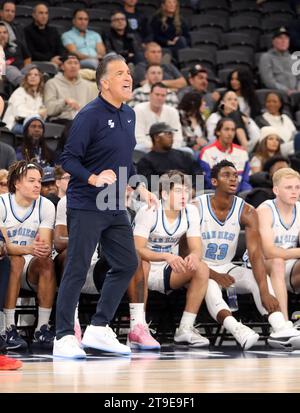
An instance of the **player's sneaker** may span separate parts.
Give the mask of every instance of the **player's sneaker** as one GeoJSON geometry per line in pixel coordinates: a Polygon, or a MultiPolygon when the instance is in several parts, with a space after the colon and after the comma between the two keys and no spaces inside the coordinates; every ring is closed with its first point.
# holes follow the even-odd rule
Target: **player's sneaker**
{"type": "Polygon", "coordinates": [[[99,326],[89,325],[86,329],[82,339],[82,347],[87,347],[113,353],[118,353],[126,355],[132,354],[131,353],[130,347],[127,346],[120,343],[116,337],[116,335],[111,328],[107,324],[105,327],[99,326]]]}
{"type": "Polygon", "coordinates": [[[18,369],[22,367],[22,362],[19,360],[15,360],[17,359],[10,358],[4,355],[0,355],[0,370],[14,370],[18,369]]]}
{"type": "Polygon", "coordinates": [[[53,351],[53,356],[58,357],[75,359],[79,359],[86,358],[86,354],[84,350],[80,348],[80,347],[76,338],[74,335],[67,335],[59,339],[54,338],[53,351]]]}
{"type": "Polygon", "coordinates": [[[293,323],[291,321],[287,321],[285,325],[279,330],[271,333],[268,339],[268,342],[271,347],[279,349],[286,349],[295,350],[300,349],[300,331],[293,327],[293,323]]]}
{"type": "Polygon", "coordinates": [[[256,344],[259,338],[259,335],[254,331],[250,328],[246,326],[241,323],[238,323],[238,324],[232,333],[232,334],[238,343],[239,343],[243,350],[246,350],[250,348],[255,344],[256,344]]]}
{"type": "Polygon", "coordinates": [[[33,342],[35,345],[37,344],[44,348],[48,349],[52,349],[55,335],[54,334],[50,329],[51,328],[47,325],[45,324],[41,326],[40,330],[36,330],[34,334],[34,337],[33,342]]]}
{"type": "Polygon", "coordinates": [[[1,335],[0,336],[0,352],[2,352],[6,350],[7,348],[6,337],[1,335]]]}
{"type": "Polygon", "coordinates": [[[134,349],[147,350],[158,350],[160,349],[160,345],[151,335],[147,327],[142,324],[137,324],[129,333],[127,339],[127,346],[134,349]]]}
{"type": "Polygon", "coordinates": [[[209,346],[210,343],[208,339],[202,336],[198,330],[193,326],[190,326],[186,325],[184,326],[176,329],[176,330],[174,338],[175,343],[180,344],[186,344],[193,347],[202,347],[209,346]]]}
{"type": "Polygon", "coordinates": [[[11,325],[6,331],[6,336],[7,350],[17,349],[20,350],[25,350],[29,347],[28,346],[27,342],[18,334],[17,329],[15,325],[11,325]]]}

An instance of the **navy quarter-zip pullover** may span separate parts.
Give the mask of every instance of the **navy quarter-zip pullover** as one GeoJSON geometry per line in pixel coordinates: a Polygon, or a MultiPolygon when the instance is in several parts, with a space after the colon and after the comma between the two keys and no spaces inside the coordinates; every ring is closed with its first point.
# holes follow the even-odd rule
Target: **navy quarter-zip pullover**
{"type": "MultiPolygon", "coordinates": [[[[97,196],[105,187],[98,188],[88,184],[89,177],[93,174],[97,175],[103,171],[111,168],[117,175],[116,185],[118,189],[119,173],[119,167],[127,167],[127,180],[136,173],[132,160],[132,154],[136,144],[135,135],[135,113],[127,104],[122,104],[120,108],[117,108],[105,100],[100,95],[96,99],[87,104],[78,114],[73,121],[70,131],[68,139],[61,157],[62,168],[71,175],[67,193],[67,207],[70,208],[94,211],[97,210],[96,201],[97,196]]],[[[119,210],[119,199],[122,199],[122,204],[124,204],[125,194],[125,187],[121,194],[116,193],[116,210],[119,210]]]]}

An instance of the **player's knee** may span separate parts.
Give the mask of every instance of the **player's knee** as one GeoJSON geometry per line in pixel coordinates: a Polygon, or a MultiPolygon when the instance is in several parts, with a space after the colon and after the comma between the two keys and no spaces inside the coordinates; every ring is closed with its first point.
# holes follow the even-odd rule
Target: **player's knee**
{"type": "Polygon", "coordinates": [[[48,257],[39,257],[41,258],[37,258],[36,264],[42,274],[49,273],[54,273],[54,263],[52,259],[48,257]]]}
{"type": "Polygon", "coordinates": [[[21,256],[11,256],[10,259],[10,276],[19,277],[20,277],[25,263],[25,259],[21,256]]]}
{"type": "Polygon", "coordinates": [[[197,265],[197,270],[195,272],[197,277],[204,281],[208,282],[209,276],[209,270],[206,264],[202,262],[198,261],[200,262],[197,265]]]}

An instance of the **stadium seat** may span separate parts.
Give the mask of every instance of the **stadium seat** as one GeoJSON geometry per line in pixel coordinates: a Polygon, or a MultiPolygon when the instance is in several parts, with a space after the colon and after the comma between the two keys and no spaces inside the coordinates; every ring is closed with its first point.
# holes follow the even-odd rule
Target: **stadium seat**
{"type": "Polygon", "coordinates": [[[218,28],[219,33],[228,29],[228,20],[226,19],[220,19],[218,15],[212,14],[203,14],[199,15],[195,15],[191,16],[189,24],[190,28],[190,30],[194,30],[196,29],[205,27],[210,28],[218,28]]]}
{"type": "Polygon", "coordinates": [[[181,68],[189,66],[189,67],[196,63],[202,63],[205,67],[209,67],[213,70],[214,70],[215,64],[215,55],[204,50],[202,50],[198,48],[185,48],[187,49],[182,49],[178,51],[178,61],[181,68]]]}
{"type": "Polygon", "coordinates": [[[238,66],[246,66],[252,68],[253,66],[253,61],[249,55],[244,52],[243,52],[236,50],[220,50],[216,52],[216,61],[218,69],[233,67],[234,68],[238,66]]]}

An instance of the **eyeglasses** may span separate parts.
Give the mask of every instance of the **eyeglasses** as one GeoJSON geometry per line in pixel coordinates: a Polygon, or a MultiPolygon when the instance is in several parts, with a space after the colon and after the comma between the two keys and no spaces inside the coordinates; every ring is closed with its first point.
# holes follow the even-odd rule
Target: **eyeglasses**
{"type": "Polygon", "coordinates": [[[59,179],[61,180],[63,179],[66,180],[70,180],[71,176],[63,176],[59,179]]]}

